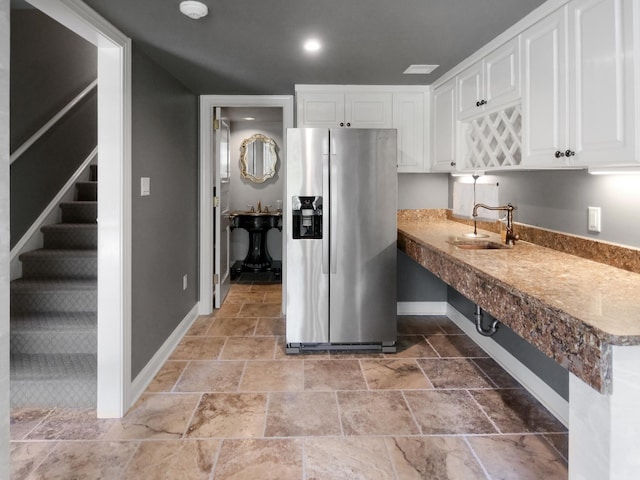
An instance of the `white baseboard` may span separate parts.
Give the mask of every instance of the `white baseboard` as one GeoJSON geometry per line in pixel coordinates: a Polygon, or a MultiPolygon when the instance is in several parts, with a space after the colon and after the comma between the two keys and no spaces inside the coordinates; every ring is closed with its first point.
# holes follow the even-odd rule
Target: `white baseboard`
{"type": "Polygon", "coordinates": [[[447,315],[447,302],[397,302],[397,315],[447,315]]]}
{"type": "Polygon", "coordinates": [[[446,315],[460,328],[479,346],[513,377],[519,382],[539,401],[561,422],[567,427],[569,426],[569,403],[504,348],[490,338],[480,335],[475,329],[475,325],[448,303],[446,315]]]}
{"type": "Polygon", "coordinates": [[[147,364],[132,382],[129,390],[130,394],[130,400],[128,403],[128,409],[136,402],[168,359],[175,348],[197,318],[199,314],[199,303],[196,303],[190,312],[184,318],[151,359],[147,364]]]}

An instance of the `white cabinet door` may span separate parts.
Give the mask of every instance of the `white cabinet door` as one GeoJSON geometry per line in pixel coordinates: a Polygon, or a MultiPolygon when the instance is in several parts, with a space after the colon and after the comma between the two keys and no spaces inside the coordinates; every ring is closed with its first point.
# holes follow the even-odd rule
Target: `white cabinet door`
{"type": "Polygon", "coordinates": [[[376,93],[345,93],[345,99],[344,126],[355,128],[391,128],[392,122],[392,94],[384,92],[376,93]]]}
{"type": "Polygon", "coordinates": [[[456,99],[456,79],[452,79],[434,90],[433,96],[432,135],[431,139],[433,171],[443,171],[447,172],[456,170],[456,99]]]}
{"type": "Polygon", "coordinates": [[[336,127],[345,122],[345,100],[344,93],[298,93],[296,97],[297,105],[297,127],[324,127],[331,128],[336,127]]]}
{"type": "Polygon", "coordinates": [[[392,123],[392,94],[388,92],[347,92],[340,90],[323,92],[297,92],[297,127],[322,127],[333,128],[338,127],[369,128],[390,128],[392,123]]]}
{"type": "Polygon", "coordinates": [[[567,8],[562,8],[526,30],[521,36],[523,63],[523,94],[522,165],[532,167],[558,167],[566,165],[566,156],[556,157],[555,153],[566,150],[568,142],[567,81],[567,8]]]}
{"type": "Polygon", "coordinates": [[[639,13],[634,10],[634,0],[572,0],[569,4],[542,20],[522,34],[524,63],[523,166],[533,168],[566,167],[582,167],[604,165],[621,165],[637,163],[636,85],[634,62],[637,56],[633,35],[633,19],[639,13]]]}
{"type": "Polygon", "coordinates": [[[463,119],[475,116],[481,112],[480,105],[484,95],[483,74],[483,66],[481,60],[465,70],[457,76],[458,110],[458,118],[463,119]]]}
{"type": "Polygon", "coordinates": [[[636,156],[636,147],[635,96],[638,79],[634,77],[634,57],[637,62],[637,53],[634,54],[633,21],[638,16],[634,9],[638,4],[632,0],[573,0],[569,5],[569,28],[571,68],[570,75],[571,95],[569,99],[570,114],[572,118],[570,135],[573,143],[567,148],[575,153],[576,163],[581,165],[626,164],[640,161],[636,156]]]}
{"type": "Polygon", "coordinates": [[[457,76],[458,104],[458,119],[463,120],[471,118],[486,111],[496,111],[502,106],[519,99],[520,93],[519,37],[512,40],[499,47],[477,63],[469,67],[457,76]]]}
{"type": "Polygon", "coordinates": [[[425,103],[426,97],[425,93],[418,92],[414,93],[393,93],[393,123],[392,127],[397,129],[398,172],[424,172],[428,161],[425,157],[425,136],[426,132],[425,123],[425,103]]]}
{"type": "Polygon", "coordinates": [[[519,37],[516,37],[486,56],[484,60],[484,96],[483,98],[486,102],[484,109],[495,111],[498,107],[519,99],[521,96],[520,85],[520,54],[519,37]]]}

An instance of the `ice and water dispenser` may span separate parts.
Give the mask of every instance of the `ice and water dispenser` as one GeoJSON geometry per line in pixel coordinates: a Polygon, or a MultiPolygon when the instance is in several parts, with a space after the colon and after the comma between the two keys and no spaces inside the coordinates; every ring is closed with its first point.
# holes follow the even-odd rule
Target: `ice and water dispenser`
{"type": "Polygon", "coordinates": [[[294,196],[292,199],[292,207],[293,239],[322,239],[322,197],[308,196],[294,196]]]}

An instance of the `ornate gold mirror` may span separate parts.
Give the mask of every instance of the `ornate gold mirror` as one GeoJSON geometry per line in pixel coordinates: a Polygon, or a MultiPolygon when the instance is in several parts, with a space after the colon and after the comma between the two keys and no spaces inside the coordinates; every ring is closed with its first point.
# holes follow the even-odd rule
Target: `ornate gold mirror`
{"type": "Polygon", "coordinates": [[[277,163],[277,146],[274,140],[262,134],[256,134],[244,140],[241,146],[241,154],[240,161],[242,177],[254,183],[262,183],[275,175],[277,163]]]}

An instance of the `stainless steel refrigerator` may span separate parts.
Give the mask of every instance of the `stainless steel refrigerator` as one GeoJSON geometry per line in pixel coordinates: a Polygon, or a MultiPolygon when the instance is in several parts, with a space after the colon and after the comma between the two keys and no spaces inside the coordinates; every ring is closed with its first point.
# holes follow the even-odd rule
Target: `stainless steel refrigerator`
{"type": "Polygon", "coordinates": [[[396,304],[397,178],[396,129],[350,129],[295,128],[287,130],[286,189],[286,266],[284,280],[286,284],[286,330],[287,354],[307,349],[353,349],[376,348],[386,352],[395,352],[397,336],[396,304]]]}

